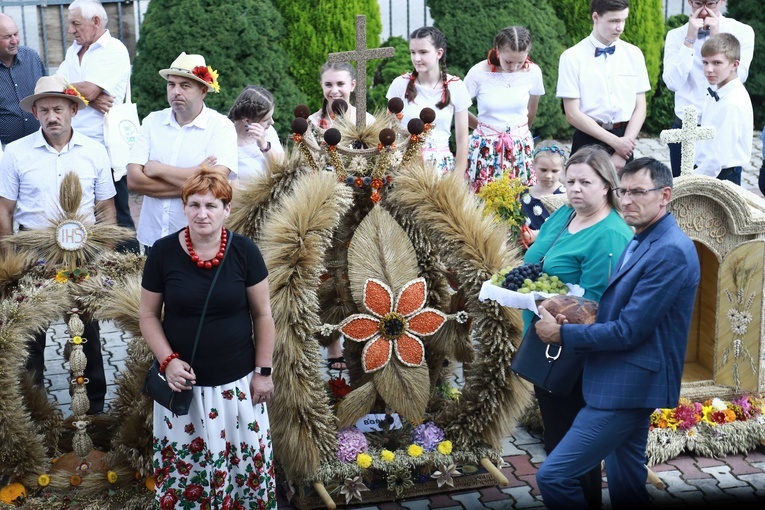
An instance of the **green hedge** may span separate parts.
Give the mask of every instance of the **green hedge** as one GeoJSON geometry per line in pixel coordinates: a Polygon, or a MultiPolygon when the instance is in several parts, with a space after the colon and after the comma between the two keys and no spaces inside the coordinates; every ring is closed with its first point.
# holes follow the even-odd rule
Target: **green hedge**
{"type": "Polygon", "coordinates": [[[370,113],[387,108],[387,100],[386,96],[388,89],[395,78],[412,69],[411,59],[409,53],[409,44],[408,40],[398,36],[393,36],[382,43],[380,47],[393,47],[395,52],[393,58],[384,59],[380,60],[375,69],[374,77],[368,92],[367,109],[370,113]]]}
{"type": "Polygon", "coordinates": [[[502,28],[513,25],[527,26],[532,35],[531,58],[539,65],[543,73],[546,94],[541,98],[536,119],[532,127],[532,132],[541,138],[568,138],[572,131],[563,114],[560,100],[555,97],[559,56],[571,42],[563,24],[557,17],[547,0],[516,0],[512,2],[493,0],[430,0],[428,4],[436,27],[444,32],[448,41],[448,66],[451,73],[463,76],[475,64],[484,59],[492,45],[494,37],[502,28]]]}
{"type": "MultiPolygon", "coordinates": [[[[382,27],[379,4],[377,0],[320,0],[308,3],[304,1],[286,0],[273,0],[283,17],[285,24],[289,29],[287,36],[282,42],[291,60],[290,72],[300,89],[306,96],[308,105],[312,112],[319,109],[323,98],[319,73],[321,66],[326,62],[328,53],[354,50],[356,45],[356,15],[363,13],[366,17],[366,39],[368,48],[378,48],[382,27]]],[[[367,63],[369,84],[373,75],[376,62],[367,63]]]]}
{"type": "Polygon", "coordinates": [[[141,28],[141,36],[137,43],[137,55],[134,62],[132,80],[133,96],[142,117],[153,111],[168,108],[165,80],[159,76],[158,71],[169,66],[181,52],[203,55],[208,65],[220,73],[221,94],[209,93],[206,99],[206,105],[226,115],[238,93],[248,84],[258,84],[272,92],[275,98],[275,127],[282,138],[288,136],[294,106],[306,100],[288,73],[289,61],[278,42],[285,38],[286,32],[281,16],[269,0],[151,0],[141,28]]]}
{"type": "Polygon", "coordinates": [[[752,27],[756,35],[755,39],[754,58],[750,67],[745,86],[751,98],[754,110],[755,128],[760,130],[765,122],[765,60],[763,56],[765,52],[765,11],[761,2],[750,0],[728,0],[726,16],[747,24],[752,27]]]}

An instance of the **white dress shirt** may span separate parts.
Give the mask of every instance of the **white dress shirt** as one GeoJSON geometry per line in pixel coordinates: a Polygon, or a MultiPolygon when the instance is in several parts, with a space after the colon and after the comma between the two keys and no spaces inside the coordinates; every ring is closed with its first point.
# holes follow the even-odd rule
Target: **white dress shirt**
{"type": "MultiPolygon", "coordinates": [[[[668,32],[666,37],[663,64],[663,80],[669,89],[675,93],[674,104],[675,115],[682,119],[685,107],[689,105],[695,106],[700,118],[707,93],[708,84],[703,71],[701,48],[706,39],[697,39],[692,49],[687,47],[684,43],[688,29],[688,23],[668,32]]],[[[749,26],[730,18],[721,17],[719,23],[720,33],[730,33],[738,39],[741,46],[741,56],[737,74],[742,83],[746,81],[753,56],[755,36],[753,29],[749,26]]]]}
{"type": "Polygon", "coordinates": [[[109,157],[103,145],[74,130],[71,140],[59,153],[46,142],[41,129],[36,132],[9,144],[0,163],[0,196],[16,203],[14,219],[18,224],[30,229],[39,229],[51,225],[47,220],[56,217],[60,211],[59,189],[65,175],[71,171],[75,172],[79,177],[82,188],[82,200],[78,211],[95,224],[94,202],[111,199],[116,194],[111,172],[109,157]]]}
{"type": "MultiPolygon", "coordinates": [[[[189,124],[181,126],[177,123],[171,108],[151,113],[143,121],[136,141],[131,149],[129,163],[144,165],[151,160],[173,166],[185,168],[197,166],[209,156],[216,156],[218,165],[226,166],[231,172],[229,179],[236,179],[238,170],[237,136],[234,125],[226,116],[204,106],[200,114],[189,124]]],[[[143,245],[152,246],[155,241],[178,230],[187,224],[183,210],[181,198],[156,198],[144,195],[137,230],[137,238],[143,245]]]]}
{"type": "MultiPolygon", "coordinates": [[[[256,143],[238,147],[238,176],[240,188],[244,186],[247,181],[265,172],[266,166],[266,155],[260,149],[256,143]]],[[[281,154],[285,151],[282,146],[277,133],[273,126],[269,126],[266,132],[266,141],[271,144],[270,150],[275,154],[281,154]]]]}
{"type": "Polygon", "coordinates": [[[640,49],[619,39],[614,43],[615,49],[613,54],[595,57],[596,49],[605,47],[592,34],[562,53],[559,62],[559,72],[556,96],[565,99],[579,99],[580,111],[600,123],[616,123],[630,121],[635,108],[637,94],[644,93],[650,90],[650,83],[644,57],[640,49]]]}
{"type": "MultiPolygon", "coordinates": [[[[61,75],[71,83],[82,82],[90,82],[100,87],[107,93],[115,97],[114,105],[123,104],[131,71],[128,51],[121,41],[111,36],[108,30],[87,49],[80,62],[78,53],[83,47],[75,41],[67,50],[65,58],[55,74],[61,75]]],[[[104,142],[103,132],[104,114],[91,107],[85,107],[79,111],[72,121],[74,129],[102,143],[104,142]]]]}
{"type": "Polygon", "coordinates": [[[701,118],[701,126],[712,126],[716,128],[715,139],[699,141],[697,145],[695,174],[706,175],[716,178],[722,169],[727,168],[748,165],[751,159],[753,132],[753,109],[749,94],[739,78],[735,78],[717,90],[719,102],[707,93],[701,118]]]}

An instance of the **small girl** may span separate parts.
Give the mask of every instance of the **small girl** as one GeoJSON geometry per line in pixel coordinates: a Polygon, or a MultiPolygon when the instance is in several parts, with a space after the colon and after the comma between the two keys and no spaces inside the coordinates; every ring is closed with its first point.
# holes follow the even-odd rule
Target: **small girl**
{"type": "Polygon", "coordinates": [[[390,86],[386,98],[400,97],[404,102],[402,126],[406,126],[411,119],[418,118],[421,110],[426,107],[432,108],[436,114],[435,125],[430,131],[423,146],[422,154],[425,161],[433,163],[440,174],[444,174],[456,168],[461,172],[467,167],[468,109],[472,103],[464,83],[458,77],[447,74],[446,63],[446,38],[442,32],[433,27],[422,27],[411,33],[409,45],[413,71],[396,78],[390,86]],[[451,133],[452,119],[454,119],[456,150],[456,160],[452,153],[449,144],[451,133]]]}
{"type": "Polygon", "coordinates": [[[248,85],[238,96],[228,113],[228,118],[234,123],[237,135],[238,153],[238,177],[240,185],[244,182],[259,174],[265,172],[267,160],[275,155],[285,153],[276,131],[273,127],[274,101],[272,94],[261,86],[248,85]]]}
{"type": "Polygon", "coordinates": [[[565,193],[565,189],[560,180],[563,174],[565,162],[565,151],[553,141],[547,140],[538,144],[532,153],[532,159],[533,169],[536,176],[536,182],[525,192],[520,197],[522,211],[526,217],[526,228],[523,232],[522,239],[526,245],[532,244],[536,239],[539,229],[549,216],[548,212],[540,199],[548,195],[565,193]]]}
{"type": "Polygon", "coordinates": [[[469,142],[469,163],[467,175],[471,188],[477,192],[484,185],[510,171],[512,178],[519,177],[525,185],[533,184],[533,174],[531,166],[531,153],[533,149],[533,138],[529,129],[536,115],[540,97],[545,93],[541,69],[528,58],[531,47],[531,34],[525,27],[511,26],[502,30],[496,35],[487,59],[473,66],[464,78],[470,96],[477,99],[478,118],[471,115],[470,125],[474,130],[469,142]]]}
{"type": "MultiPolygon", "coordinates": [[[[309,121],[319,128],[325,130],[332,127],[335,115],[332,110],[332,103],[338,99],[342,99],[349,105],[344,116],[354,122],[356,118],[356,109],[351,103],[350,97],[356,86],[355,71],[354,67],[348,62],[331,63],[327,62],[320,69],[320,81],[324,96],[321,109],[310,116],[309,121]]],[[[367,112],[366,117],[367,126],[375,120],[374,116],[367,112]]]]}

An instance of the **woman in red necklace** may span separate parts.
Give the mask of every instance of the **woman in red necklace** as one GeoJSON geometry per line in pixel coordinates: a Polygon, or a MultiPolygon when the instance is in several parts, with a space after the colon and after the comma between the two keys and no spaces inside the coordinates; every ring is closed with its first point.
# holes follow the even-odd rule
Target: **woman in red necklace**
{"type": "Polygon", "coordinates": [[[271,310],[266,266],[257,247],[250,239],[227,231],[223,225],[230,212],[232,189],[226,178],[204,167],[190,177],[182,189],[183,208],[189,226],[155,242],[147,258],[143,272],[140,312],[141,333],[157,358],[169,386],[173,391],[192,390],[193,398],[188,416],[176,416],[159,404],[154,403],[154,459],[157,501],[161,508],[170,507],[179,500],[196,503],[193,508],[223,508],[224,501],[247,508],[276,508],[270,429],[266,404],[273,394],[271,371],[275,332],[271,310]],[[218,272],[203,321],[196,351],[194,345],[202,310],[215,276],[218,272]]]}

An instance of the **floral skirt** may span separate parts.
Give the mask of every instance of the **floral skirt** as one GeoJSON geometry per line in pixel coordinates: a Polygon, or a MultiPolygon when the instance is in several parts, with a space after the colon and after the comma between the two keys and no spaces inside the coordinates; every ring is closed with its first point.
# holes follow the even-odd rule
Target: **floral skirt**
{"type": "Polygon", "coordinates": [[[211,387],[195,386],[192,404],[188,415],[175,417],[166,408],[154,403],[154,457],[153,464],[156,483],[155,508],[163,510],[178,509],[222,510],[227,509],[260,510],[277,508],[269,419],[265,403],[253,405],[250,396],[251,374],[225,385],[211,387]]]}
{"type": "Polygon", "coordinates": [[[472,191],[477,192],[486,184],[510,172],[511,178],[520,177],[523,184],[529,186],[534,183],[534,176],[532,165],[533,137],[525,126],[523,130],[516,128],[500,134],[489,134],[483,133],[478,129],[474,130],[469,141],[467,177],[472,191]]]}
{"type": "Polygon", "coordinates": [[[436,146],[430,147],[426,144],[422,147],[421,151],[424,161],[434,166],[440,176],[446,175],[454,169],[456,159],[448,147],[440,147],[436,146]]]}

